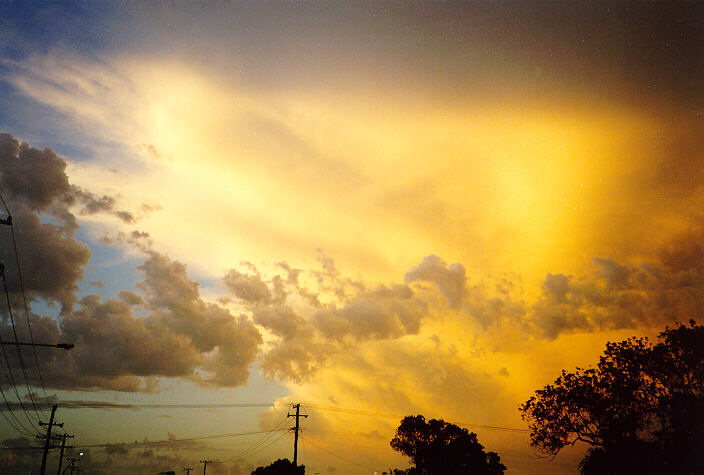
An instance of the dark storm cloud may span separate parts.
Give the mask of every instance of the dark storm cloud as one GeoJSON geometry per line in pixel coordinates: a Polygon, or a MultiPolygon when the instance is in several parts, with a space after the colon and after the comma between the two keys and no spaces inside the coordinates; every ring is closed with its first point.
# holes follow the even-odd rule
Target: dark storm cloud
{"type": "Polygon", "coordinates": [[[261,340],[259,333],[248,319],[241,317],[234,318],[226,309],[215,304],[205,302],[200,298],[198,289],[199,284],[188,277],[184,265],[178,262],[172,261],[165,256],[152,252],[139,269],[145,274],[145,280],[137,285],[145,296],[146,305],[154,319],[160,321],[179,334],[187,335],[199,352],[209,352],[217,348],[216,354],[207,361],[210,370],[215,371],[219,384],[234,385],[245,383],[248,374],[247,367],[254,359],[258,345],[261,340]]]}
{"type": "Polygon", "coordinates": [[[300,328],[305,321],[295,313],[291,307],[287,306],[263,306],[254,309],[253,314],[254,322],[269,329],[276,335],[281,337],[285,340],[289,340],[295,337],[300,328]]]}

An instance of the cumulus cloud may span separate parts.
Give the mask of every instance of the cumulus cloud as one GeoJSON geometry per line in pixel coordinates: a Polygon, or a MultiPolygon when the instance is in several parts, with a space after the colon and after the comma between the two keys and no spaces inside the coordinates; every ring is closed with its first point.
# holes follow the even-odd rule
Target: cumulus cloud
{"type": "Polygon", "coordinates": [[[543,279],[537,299],[529,303],[505,288],[512,286],[519,289],[521,283],[504,280],[492,293],[486,285],[475,285],[468,288],[459,309],[486,330],[488,326],[511,325],[539,338],[554,339],[566,332],[587,332],[644,327],[661,327],[669,323],[704,318],[704,225],[699,225],[668,243],[638,264],[620,263],[610,258],[595,257],[592,261],[593,269],[591,273],[575,276],[558,273],[548,273],[543,279]]]}
{"type": "Polygon", "coordinates": [[[251,313],[254,323],[269,331],[273,337],[261,355],[260,367],[266,376],[288,378],[298,381],[306,379],[325,366],[331,357],[353,343],[374,340],[391,340],[419,332],[422,320],[429,313],[429,304],[414,293],[410,286],[403,284],[378,285],[369,289],[359,282],[344,278],[336,267],[333,259],[321,253],[318,260],[320,268],[306,273],[293,269],[287,263],[278,263],[277,268],[284,271],[284,275],[277,274],[265,279],[253,265],[249,264],[250,273],[246,274],[233,269],[228,272],[223,279],[229,289],[251,313]]]}
{"type": "MultiPolygon", "coordinates": [[[[64,311],[69,311],[75,300],[76,282],[82,278],[84,268],[90,257],[90,250],[86,245],[77,240],[75,234],[78,224],[71,209],[78,202],[82,207],[79,212],[91,214],[101,212],[113,214],[124,222],[131,223],[134,219],[130,212],[115,209],[115,198],[105,195],[99,197],[90,192],[71,185],[65,171],[67,163],[50,149],[36,149],[25,143],[21,143],[9,134],[0,134],[0,187],[9,209],[1,210],[4,218],[7,212],[11,213],[24,282],[24,287],[30,299],[40,298],[61,304],[64,311]]],[[[19,274],[16,265],[9,226],[3,224],[0,228],[0,236],[5,244],[0,251],[0,260],[5,263],[11,276],[8,280],[13,294],[19,290],[19,274]]]]}
{"type": "Polygon", "coordinates": [[[381,286],[371,291],[362,292],[349,301],[339,306],[330,307],[316,311],[312,318],[313,325],[324,337],[334,340],[341,340],[349,336],[356,340],[397,338],[406,334],[415,334],[419,331],[421,319],[427,314],[428,304],[416,298],[409,286],[401,285],[394,285],[390,287],[381,286]]]}
{"type": "MultiPolygon", "coordinates": [[[[82,278],[84,268],[90,257],[89,247],[76,240],[73,229],[69,227],[50,223],[42,223],[37,214],[20,201],[13,205],[12,214],[25,292],[30,299],[38,297],[61,304],[67,310],[75,301],[76,282],[82,278]]],[[[0,258],[7,266],[10,289],[15,294],[19,291],[19,278],[12,242],[11,230],[6,226],[1,226],[0,231],[4,244],[0,250],[0,258]]]]}
{"type": "Polygon", "coordinates": [[[237,297],[247,302],[261,302],[265,303],[271,301],[271,293],[267,284],[262,281],[261,277],[258,273],[251,275],[241,273],[232,268],[225,276],[223,280],[226,285],[232,292],[237,297]]]}
{"type": "Polygon", "coordinates": [[[253,314],[254,322],[271,330],[274,334],[279,336],[286,340],[290,340],[296,336],[304,323],[304,320],[294,312],[290,306],[263,306],[263,307],[255,309],[253,314]]]}
{"type": "MultiPolygon", "coordinates": [[[[420,333],[424,319],[436,314],[456,315],[477,324],[478,331],[507,325],[538,338],[554,339],[566,332],[658,326],[665,322],[700,317],[704,304],[704,225],[664,247],[640,265],[621,263],[609,258],[595,258],[593,273],[576,277],[557,272],[545,275],[537,298],[527,303],[516,289],[522,287],[517,277],[505,277],[492,283],[469,283],[463,264],[449,264],[435,254],[427,256],[405,274],[403,283],[366,284],[344,277],[331,257],[319,252],[319,268],[304,272],[281,261],[269,274],[248,263],[227,272],[222,281],[245,313],[237,316],[223,306],[201,299],[198,283],[187,274],[185,265],[153,250],[147,233],[136,231],[106,237],[105,243],[128,242],[146,255],[139,268],[145,278],[132,290],[120,290],[117,299],[102,300],[93,295],[76,300],[76,288],[90,255],[89,249],[75,238],[77,224],[71,208],[80,205],[79,213],[117,213],[114,197],[96,195],[71,185],[65,173],[65,162],[48,149],[36,150],[6,134],[0,136],[0,183],[12,208],[14,223],[23,230],[18,239],[28,297],[62,304],[62,312],[58,320],[32,315],[37,340],[75,342],[75,351],[46,353],[49,369],[46,383],[52,387],[91,389],[106,388],[128,391],[153,391],[157,376],[181,376],[216,385],[234,386],[246,383],[250,367],[256,360],[266,376],[304,380],[327,366],[328,362],[354,345],[377,341],[394,341],[420,333]]],[[[10,246],[4,246],[0,256],[5,262],[14,262],[10,246]]],[[[16,280],[9,285],[15,295],[19,287],[16,280]]],[[[7,240],[9,228],[0,227],[7,240]]]]}
{"type": "Polygon", "coordinates": [[[563,331],[616,329],[655,326],[693,318],[700,319],[704,316],[704,262],[702,258],[704,231],[698,231],[678,239],[661,250],[647,262],[637,266],[620,264],[610,259],[594,258],[595,271],[592,275],[580,278],[559,274],[547,276],[544,282],[542,296],[532,307],[533,321],[546,337],[553,338],[563,331]]]}
{"type": "Polygon", "coordinates": [[[90,214],[103,213],[111,214],[115,216],[125,223],[130,224],[134,223],[136,219],[132,212],[121,210],[117,210],[116,205],[115,198],[107,195],[98,196],[93,193],[82,189],[72,184],[71,189],[71,201],[75,200],[82,205],[80,213],[86,215],[90,214]]]}
{"type": "Polygon", "coordinates": [[[60,158],[50,149],[39,150],[31,147],[26,143],[21,144],[9,134],[0,134],[0,173],[2,177],[3,190],[13,199],[26,203],[31,210],[44,211],[53,203],[56,198],[67,195],[70,190],[68,178],[65,172],[66,162],[60,158]]]}
{"type": "MultiPolygon", "coordinates": [[[[123,391],[152,391],[156,389],[155,377],[161,376],[190,378],[209,384],[225,386],[237,386],[245,383],[261,340],[260,334],[248,318],[234,316],[220,306],[202,301],[197,283],[189,278],[183,265],[153,251],[140,267],[146,279],[138,285],[141,294],[123,290],[119,299],[102,301],[97,295],[89,295],[80,299],[72,311],[65,313],[57,320],[32,314],[32,330],[37,341],[74,343],[75,348],[67,352],[42,352],[44,383],[51,388],[74,389],[111,389],[123,391]],[[136,316],[131,308],[137,305],[147,310],[147,316],[136,316]]],[[[0,329],[7,339],[11,332],[7,321],[0,329]]],[[[27,337],[25,328],[19,328],[21,337],[27,337]]],[[[13,358],[12,363],[18,371],[19,364],[13,358]]]]}
{"type": "Polygon", "coordinates": [[[236,318],[227,310],[221,306],[203,301],[199,296],[198,283],[188,277],[184,265],[155,252],[150,252],[149,257],[139,268],[145,274],[145,280],[137,285],[144,294],[147,308],[151,311],[151,318],[160,322],[179,334],[187,335],[198,352],[210,352],[217,349],[216,353],[204,361],[207,369],[215,373],[214,381],[224,385],[237,385],[245,382],[248,375],[247,367],[255,358],[258,344],[262,341],[260,335],[249,319],[241,316],[236,318]]]}
{"type": "MultiPolygon", "coordinates": [[[[0,184],[12,215],[27,298],[60,303],[63,309],[57,319],[29,314],[35,341],[73,343],[76,347],[70,352],[42,351],[44,381],[49,387],[69,389],[112,389],[124,391],[150,391],[155,389],[157,376],[182,376],[210,384],[233,386],[245,384],[261,340],[259,332],[248,317],[233,315],[223,307],[205,301],[200,297],[199,284],[188,276],[184,265],[149,249],[148,234],[137,231],[118,234],[116,239],[130,243],[145,252],[146,258],[140,267],[145,280],[136,284],[138,292],[126,289],[119,292],[119,298],[102,301],[97,295],[87,295],[77,301],[76,290],[90,256],[89,248],[76,239],[77,220],[70,210],[77,205],[81,214],[106,213],[114,215],[128,223],[134,220],[130,213],[117,210],[113,196],[99,196],[70,184],[65,172],[66,162],[49,149],[39,150],[19,142],[6,133],[0,136],[0,184]],[[147,314],[135,316],[134,306],[147,314]]],[[[15,263],[9,226],[3,225],[1,231],[6,244],[0,251],[0,259],[7,263],[8,281],[14,304],[20,306],[18,269],[9,264],[15,263]]],[[[12,332],[8,321],[3,318],[0,328],[4,338],[9,338],[12,332]]],[[[9,365],[19,372],[19,356],[10,351],[9,365]]],[[[28,326],[17,326],[21,338],[28,339],[28,326]]]]}
{"type": "Polygon", "coordinates": [[[465,293],[465,283],[466,279],[464,266],[458,263],[447,265],[442,259],[435,255],[429,255],[422,259],[421,263],[406,273],[405,280],[408,284],[415,281],[423,281],[430,282],[436,285],[451,307],[456,308],[459,306],[465,293]]]}

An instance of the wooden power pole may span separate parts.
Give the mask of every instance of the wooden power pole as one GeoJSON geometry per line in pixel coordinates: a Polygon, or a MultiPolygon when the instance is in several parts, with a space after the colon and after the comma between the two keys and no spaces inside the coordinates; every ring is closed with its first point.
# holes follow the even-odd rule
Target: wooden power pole
{"type": "Polygon", "coordinates": [[[60,452],[60,456],[57,471],[57,475],[61,475],[62,464],[63,460],[64,451],[66,447],[66,440],[67,438],[71,438],[75,437],[73,435],[63,434],[62,439],[62,443],[60,452]]]}
{"type": "Polygon", "coordinates": [[[297,451],[298,441],[300,429],[300,425],[299,423],[300,417],[308,417],[308,415],[300,414],[300,403],[292,405],[296,410],[296,414],[287,414],[287,417],[295,417],[295,427],[291,428],[295,433],[294,440],[294,454],[293,461],[294,467],[297,467],[297,451]]]}
{"type": "Polygon", "coordinates": [[[49,424],[40,421],[39,424],[41,426],[47,425],[47,432],[42,458],[41,468],[40,471],[40,475],[46,475],[46,465],[48,452],[50,447],[51,439],[51,433],[53,426],[63,427],[63,423],[54,423],[54,419],[55,413],[57,409],[56,403],[52,408],[49,424]]]}

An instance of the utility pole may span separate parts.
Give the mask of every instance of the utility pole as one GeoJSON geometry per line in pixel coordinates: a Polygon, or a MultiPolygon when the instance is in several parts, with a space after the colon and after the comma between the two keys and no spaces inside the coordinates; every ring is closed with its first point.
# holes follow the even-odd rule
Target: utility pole
{"type": "Polygon", "coordinates": [[[207,474],[206,473],[207,464],[214,462],[211,460],[202,460],[199,462],[204,464],[204,466],[203,475],[207,474]]]}
{"type": "Polygon", "coordinates": [[[69,457],[70,465],[66,468],[70,469],[70,474],[73,475],[75,470],[77,474],[79,474],[81,469],[76,465],[76,462],[80,459],[77,457],[71,457],[70,459],[69,457]]]}
{"type": "Polygon", "coordinates": [[[67,438],[71,438],[75,437],[73,435],[63,434],[62,439],[62,443],[60,453],[59,463],[58,464],[57,475],[61,475],[62,464],[66,441],[67,438]]]}
{"type": "Polygon", "coordinates": [[[47,425],[47,432],[45,444],[43,452],[41,467],[40,471],[40,475],[46,475],[46,467],[47,457],[50,446],[51,437],[51,433],[53,426],[63,427],[63,423],[54,423],[54,417],[58,406],[55,404],[52,408],[49,424],[39,421],[39,425],[42,426],[47,425]]]}
{"type": "Polygon", "coordinates": [[[296,414],[287,414],[287,417],[295,417],[295,427],[291,428],[295,433],[294,442],[294,454],[293,461],[294,467],[297,467],[297,450],[300,427],[299,421],[300,417],[308,417],[308,415],[300,414],[300,403],[292,405],[296,410],[296,414]]]}

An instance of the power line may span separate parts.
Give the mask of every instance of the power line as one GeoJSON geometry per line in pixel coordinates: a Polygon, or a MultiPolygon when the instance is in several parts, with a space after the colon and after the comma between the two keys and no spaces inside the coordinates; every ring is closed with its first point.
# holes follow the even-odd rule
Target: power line
{"type": "Polygon", "coordinates": [[[237,462],[245,458],[245,457],[249,457],[264,450],[277,442],[283,438],[286,434],[287,430],[278,432],[277,436],[269,438],[265,437],[261,439],[256,443],[251,446],[247,449],[236,456],[226,460],[228,461],[237,462]],[[264,443],[265,439],[268,442],[264,443]]]}
{"type": "MultiPolygon", "coordinates": [[[[359,415],[373,417],[400,418],[407,417],[405,415],[394,413],[356,409],[344,408],[336,406],[326,406],[311,404],[304,404],[308,408],[343,413],[353,415],[359,415]]],[[[531,432],[527,429],[507,427],[494,425],[486,425],[460,422],[456,422],[457,425],[469,427],[473,427],[496,430],[525,433],[531,432]]]]}
{"type": "Polygon", "coordinates": [[[238,461],[246,457],[258,452],[271,445],[282,438],[286,433],[279,431],[280,427],[286,423],[288,418],[287,417],[282,419],[279,423],[270,430],[268,434],[259,439],[238,454],[226,460],[231,462],[231,460],[238,461]],[[278,437],[273,436],[276,432],[280,432],[278,437]]]}
{"type": "Polygon", "coordinates": [[[352,464],[371,471],[375,472],[380,470],[372,468],[368,466],[363,465],[334,453],[326,449],[320,445],[314,442],[315,441],[311,438],[307,436],[304,438],[309,442],[310,442],[319,449],[333,456],[352,464]]]}
{"type": "MultiPolygon", "coordinates": [[[[289,407],[290,403],[279,403],[275,402],[265,403],[215,403],[193,404],[137,404],[127,403],[123,404],[99,401],[62,401],[61,405],[63,409],[78,409],[82,408],[103,409],[206,409],[220,408],[222,409],[233,408],[280,407],[289,407]]],[[[304,403],[302,405],[309,409],[328,411],[361,416],[401,419],[408,414],[395,413],[343,407],[304,403]]],[[[461,426],[521,433],[529,433],[531,430],[519,428],[494,425],[489,425],[461,422],[454,423],[461,426]]],[[[51,407],[47,403],[44,407],[51,407]]]]}
{"type": "MultiPolygon", "coordinates": [[[[275,403],[245,403],[223,404],[218,403],[192,404],[139,404],[125,403],[123,404],[104,401],[90,401],[70,400],[60,402],[62,409],[159,409],[213,409],[270,407],[287,407],[291,404],[275,403]]],[[[50,403],[37,403],[41,407],[51,407],[50,403]]]]}
{"type": "MultiPolygon", "coordinates": [[[[134,447],[143,446],[148,447],[152,445],[166,445],[171,443],[213,439],[222,438],[237,437],[241,436],[266,433],[271,431],[255,431],[251,432],[247,432],[226,434],[213,435],[187,438],[177,439],[171,439],[156,441],[146,441],[130,443],[108,443],[98,444],[80,445],[81,448],[99,448],[122,447],[134,447]]],[[[276,431],[286,431],[289,429],[278,429],[276,431]]]]}
{"type": "MultiPolygon", "coordinates": [[[[2,203],[8,216],[3,222],[10,226],[13,249],[17,266],[18,278],[21,291],[29,335],[31,343],[34,343],[30,316],[23,280],[19,256],[11,213],[1,193],[0,196],[0,200],[2,203]]],[[[39,361],[36,348],[33,348],[33,352],[36,365],[37,373],[45,400],[47,396],[41,373],[39,361]]]]}
{"type": "MultiPolygon", "coordinates": [[[[14,230],[14,226],[10,225],[13,246],[17,267],[19,281],[24,307],[30,339],[30,343],[34,344],[33,334],[26,296],[22,276],[19,255],[17,248],[14,230]]],[[[37,354],[36,347],[33,347],[33,352],[40,384],[45,400],[47,396],[41,373],[39,361],[37,354]]],[[[9,211],[3,199],[3,203],[8,213],[8,219],[10,216],[9,211]]]]}
{"type": "MultiPolygon", "coordinates": [[[[27,426],[17,418],[16,419],[20,426],[22,426],[24,430],[26,430],[33,435],[40,434],[29,416],[20,396],[14,376],[12,373],[12,365],[5,349],[5,345],[1,344],[3,340],[0,334],[0,345],[4,359],[7,364],[7,367],[5,372],[8,378],[8,383],[11,385],[14,392],[17,397],[17,403],[27,419],[28,420],[30,429],[27,429],[27,426]]],[[[4,394],[3,392],[3,397],[10,412],[12,412],[12,408],[5,398],[4,394]]]]}
{"type": "MultiPolygon", "coordinates": [[[[6,298],[8,311],[15,343],[19,343],[18,337],[14,320],[9,292],[8,290],[4,264],[0,263],[0,276],[2,280],[4,291],[6,298]]],[[[26,387],[35,413],[38,419],[41,418],[33,394],[33,392],[30,386],[25,364],[22,355],[22,350],[18,344],[17,350],[21,371],[23,375],[26,387]]],[[[10,371],[11,372],[10,362],[7,360],[10,371]]]]}

